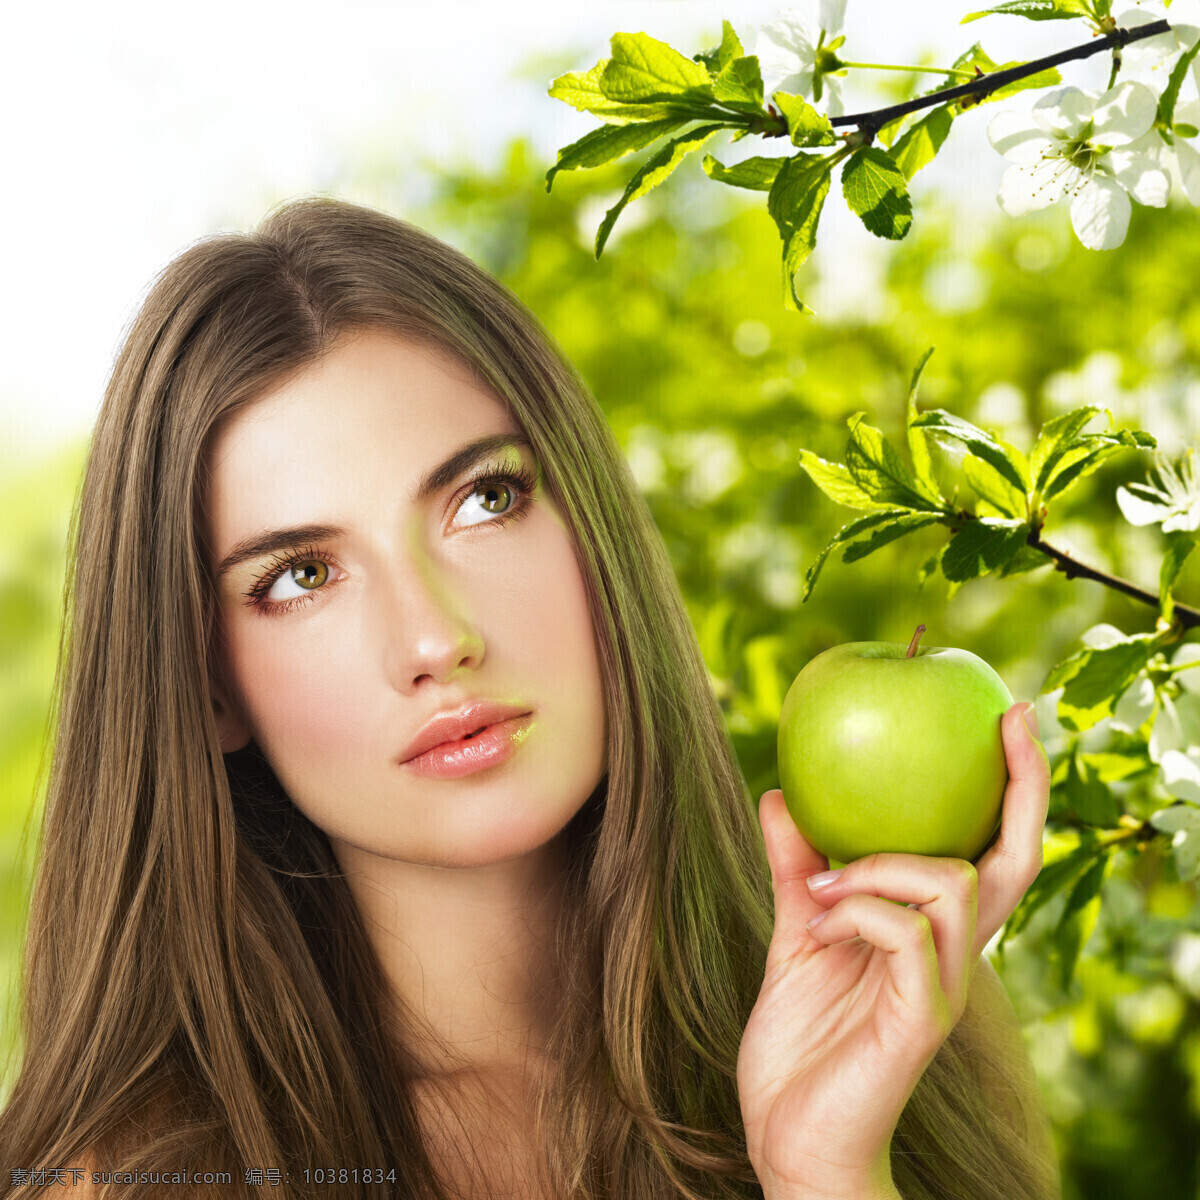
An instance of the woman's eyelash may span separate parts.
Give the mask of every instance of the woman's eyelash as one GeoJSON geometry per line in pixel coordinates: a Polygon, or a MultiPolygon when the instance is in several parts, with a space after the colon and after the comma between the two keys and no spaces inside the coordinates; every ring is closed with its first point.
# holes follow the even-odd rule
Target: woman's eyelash
{"type": "MultiPolygon", "coordinates": [[[[511,507],[490,521],[478,523],[482,525],[502,525],[527,515],[537,483],[536,473],[525,467],[507,467],[497,463],[491,463],[482,468],[479,472],[465,487],[464,500],[494,484],[504,484],[516,497],[511,507]]],[[[296,596],[283,601],[267,601],[265,597],[278,578],[287,570],[298,563],[321,562],[331,568],[337,565],[334,559],[313,545],[307,545],[298,552],[274,558],[264,573],[256,578],[246,592],[244,602],[247,606],[260,608],[265,614],[278,615],[308,602],[311,596],[296,596]]],[[[317,588],[310,595],[321,589],[317,588]]]]}

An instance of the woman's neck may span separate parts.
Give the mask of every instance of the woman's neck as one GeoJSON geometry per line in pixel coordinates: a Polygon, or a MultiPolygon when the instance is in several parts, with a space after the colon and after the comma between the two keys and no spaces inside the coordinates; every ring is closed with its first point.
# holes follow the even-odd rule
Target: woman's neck
{"type": "Polygon", "coordinates": [[[567,867],[565,838],[561,835],[529,855],[476,867],[441,867],[388,860],[339,842],[334,849],[363,918],[366,931],[396,998],[408,1056],[417,1059],[416,1075],[435,1079],[467,1073],[507,1083],[545,1066],[540,1059],[559,994],[552,949],[567,867]]]}

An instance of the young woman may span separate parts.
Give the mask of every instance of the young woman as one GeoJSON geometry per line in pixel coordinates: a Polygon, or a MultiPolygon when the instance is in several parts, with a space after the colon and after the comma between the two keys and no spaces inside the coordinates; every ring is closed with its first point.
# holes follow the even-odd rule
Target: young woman
{"type": "Polygon", "coordinates": [[[1037,873],[1048,794],[1047,757],[1015,704],[1001,722],[1010,775],[1000,837],[977,864],[890,853],[852,863],[831,883],[773,789],[756,808],[737,763],[661,538],[595,401],[527,309],[466,258],[416,228],[364,207],[318,198],[280,207],[251,235],[217,235],[186,250],[156,281],[121,350],[96,428],[72,530],[54,749],[28,939],[23,1011],[24,1062],[0,1126],[0,1188],[65,1178],[82,1193],[158,1197],[163,1182],[194,1192],[248,1195],[277,1184],[297,1196],[835,1200],[1043,1200],[1058,1193],[1048,1128],[1015,1014],[982,951],[1037,873]],[[20,1174],[77,1167],[84,1176],[20,1174]]]}

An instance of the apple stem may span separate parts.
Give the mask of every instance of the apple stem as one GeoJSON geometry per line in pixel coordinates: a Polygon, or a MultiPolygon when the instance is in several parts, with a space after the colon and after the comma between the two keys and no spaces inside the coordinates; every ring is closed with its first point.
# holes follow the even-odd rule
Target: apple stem
{"type": "Polygon", "coordinates": [[[916,629],[907,650],[905,658],[912,658],[917,654],[920,637],[925,631],[927,627],[923,624],[919,624],[916,629]]]}

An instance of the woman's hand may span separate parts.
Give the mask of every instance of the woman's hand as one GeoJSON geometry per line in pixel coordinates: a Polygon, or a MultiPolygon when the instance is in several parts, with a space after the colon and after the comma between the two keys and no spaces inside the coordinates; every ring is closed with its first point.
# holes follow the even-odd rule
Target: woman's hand
{"type": "Polygon", "coordinates": [[[848,864],[830,883],[820,881],[830,864],[798,833],[778,788],[763,794],[759,811],[772,877],[776,918],[762,986],[739,1048],[737,1081],[750,1158],[768,1200],[795,1196],[865,1200],[895,1194],[888,1157],[892,1134],[911,1092],[964,1010],[971,977],[981,951],[1010,914],[1042,866],[1042,832],[1049,800],[1049,764],[1044,748],[1022,721],[1023,704],[1007,710],[1000,724],[1010,780],[1004,793],[1000,836],[978,862],[895,853],[878,853],[848,864]]]}

